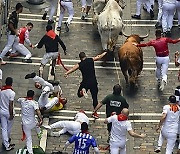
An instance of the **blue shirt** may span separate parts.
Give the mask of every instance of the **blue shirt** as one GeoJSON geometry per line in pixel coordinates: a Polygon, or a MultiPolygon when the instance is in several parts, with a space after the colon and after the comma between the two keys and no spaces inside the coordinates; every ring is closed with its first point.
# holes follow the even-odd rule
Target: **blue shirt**
{"type": "Polygon", "coordinates": [[[81,133],[81,132],[77,134],[72,136],[68,141],[70,142],[68,143],[73,143],[75,140],[75,146],[73,154],[89,154],[89,150],[90,146],[95,147],[97,147],[96,141],[95,141],[94,137],[89,134],[83,133],[81,133]]]}

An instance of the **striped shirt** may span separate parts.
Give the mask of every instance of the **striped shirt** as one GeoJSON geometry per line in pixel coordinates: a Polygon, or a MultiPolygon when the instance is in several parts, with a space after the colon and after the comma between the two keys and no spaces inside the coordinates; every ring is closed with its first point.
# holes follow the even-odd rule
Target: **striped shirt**
{"type": "Polygon", "coordinates": [[[70,142],[68,143],[73,143],[75,140],[75,146],[73,154],[89,154],[89,150],[90,146],[94,147],[92,148],[97,147],[96,141],[95,141],[94,137],[89,134],[83,133],[81,132],[77,134],[72,136],[68,141],[70,142]]]}

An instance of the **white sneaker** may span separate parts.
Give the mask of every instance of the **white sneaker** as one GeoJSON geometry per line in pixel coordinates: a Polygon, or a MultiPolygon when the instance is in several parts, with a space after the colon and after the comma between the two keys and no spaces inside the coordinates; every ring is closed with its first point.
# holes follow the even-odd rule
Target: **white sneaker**
{"type": "Polygon", "coordinates": [[[56,132],[50,131],[50,134],[49,135],[53,137],[60,137],[60,136],[59,132],[56,132]]]}
{"type": "Polygon", "coordinates": [[[14,146],[8,145],[10,146],[6,148],[6,151],[10,151],[14,149],[14,146]]]}
{"type": "Polygon", "coordinates": [[[165,86],[166,82],[162,80],[161,83],[160,88],[159,86],[159,90],[163,91],[165,86]]]}
{"type": "Polygon", "coordinates": [[[41,127],[45,129],[47,129],[51,130],[51,127],[48,125],[42,125],[41,127]]]}
{"type": "Polygon", "coordinates": [[[88,95],[85,88],[83,88],[82,91],[83,96],[86,98],[88,98],[88,95]]]}

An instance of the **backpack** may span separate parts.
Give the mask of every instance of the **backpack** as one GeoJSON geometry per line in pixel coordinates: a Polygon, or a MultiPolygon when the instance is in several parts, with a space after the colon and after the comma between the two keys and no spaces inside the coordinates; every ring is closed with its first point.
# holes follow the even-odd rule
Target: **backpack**
{"type": "MultiPolygon", "coordinates": [[[[39,146],[33,146],[33,153],[36,154],[45,154],[44,150],[39,146]]],[[[17,150],[16,153],[17,154],[28,154],[28,151],[26,145],[25,147],[17,150]]]]}

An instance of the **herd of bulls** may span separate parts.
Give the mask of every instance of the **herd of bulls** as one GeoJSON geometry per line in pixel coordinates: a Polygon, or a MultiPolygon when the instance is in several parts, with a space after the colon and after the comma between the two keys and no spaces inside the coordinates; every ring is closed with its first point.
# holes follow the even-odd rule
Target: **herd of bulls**
{"type": "Polygon", "coordinates": [[[133,43],[139,44],[144,38],[148,37],[148,33],[146,36],[133,35],[129,35],[129,36],[123,32],[124,27],[122,17],[123,13],[122,10],[125,6],[124,7],[124,2],[121,0],[94,0],[93,5],[94,10],[93,25],[97,25],[98,30],[101,38],[102,47],[104,51],[114,51],[116,43],[120,34],[122,34],[127,37],[127,39],[121,47],[118,53],[120,64],[121,69],[126,81],[126,84],[129,85],[134,86],[132,87],[137,86],[137,78],[141,71],[142,71],[143,65],[143,53],[141,49],[141,48],[135,46],[133,43]]]}

